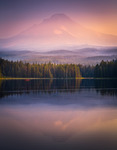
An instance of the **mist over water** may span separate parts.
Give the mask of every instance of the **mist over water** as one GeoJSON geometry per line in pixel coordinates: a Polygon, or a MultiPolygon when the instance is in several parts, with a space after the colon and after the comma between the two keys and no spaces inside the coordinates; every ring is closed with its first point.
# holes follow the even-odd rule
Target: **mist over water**
{"type": "Polygon", "coordinates": [[[66,150],[78,150],[76,149],[85,150],[97,150],[101,149],[106,150],[117,150],[117,84],[117,80],[111,79],[113,80],[102,80],[86,79],[80,80],[68,79],[66,80],[62,79],[59,80],[29,80],[31,81],[23,80],[0,80],[0,139],[1,143],[0,145],[0,149],[5,150],[9,149],[16,150],[31,150],[35,149],[48,150],[56,149],[57,150],[61,149],[66,150]]]}

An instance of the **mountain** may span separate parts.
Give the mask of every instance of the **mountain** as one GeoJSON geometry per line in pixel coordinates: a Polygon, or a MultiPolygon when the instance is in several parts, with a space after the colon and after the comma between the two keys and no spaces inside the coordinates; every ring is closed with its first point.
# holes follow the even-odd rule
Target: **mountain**
{"type": "Polygon", "coordinates": [[[101,33],[90,30],[73,21],[72,19],[64,14],[55,14],[48,18],[43,20],[40,24],[36,24],[32,26],[28,29],[13,37],[6,39],[1,39],[0,42],[0,48],[3,49],[3,48],[17,50],[25,50],[23,49],[30,50],[34,50],[41,51],[46,50],[61,49],[65,49],[72,46],[85,45],[83,44],[91,45],[95,45],[116,46],[117,44],[117,36],[106,34],[101,33]]]}

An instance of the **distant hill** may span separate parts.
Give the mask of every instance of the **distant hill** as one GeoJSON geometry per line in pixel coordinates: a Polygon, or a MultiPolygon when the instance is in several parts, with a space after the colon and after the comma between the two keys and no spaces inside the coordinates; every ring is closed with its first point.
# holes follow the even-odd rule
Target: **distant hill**
{"type": "Polygon", "coordinates": [[[117,59],[117,50],[114,46],[114,48],[105,48],[99,49],[93,48],[89,48],[70,50],[56,50],[44,52],[28,51],[0,51],[0,57],[2,57],[2,58],[15,61],[20,60],[32,63],[46,63],[50,62],[58,64],[71,63],[79,64],[78,63],[89,65],[87,64],[96,64],[100,62],[102,60],[109,61],[115,59],[117,59]]]}

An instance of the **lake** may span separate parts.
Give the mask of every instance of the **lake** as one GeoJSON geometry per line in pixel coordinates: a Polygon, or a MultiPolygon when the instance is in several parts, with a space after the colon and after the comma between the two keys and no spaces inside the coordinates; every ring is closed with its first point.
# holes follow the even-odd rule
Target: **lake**
{"type": "Polygon", "coordinates": [[[0,80],[0,150],[117,150],[117,80],[111,79],[75,79],[50,79],[52,80],[46,79],[38,80],[0,80]]]}

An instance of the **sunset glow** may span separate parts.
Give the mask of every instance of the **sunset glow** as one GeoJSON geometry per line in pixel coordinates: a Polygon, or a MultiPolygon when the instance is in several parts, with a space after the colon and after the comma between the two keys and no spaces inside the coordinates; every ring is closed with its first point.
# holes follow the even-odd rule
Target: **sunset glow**
{"type": "Polygon", "coordinates": [[[40,50],[49,49],[64,48],[67,46],[81,45],[83,44],[94,45],[113,46],[117,46],[117,32],[116,28],[117,24],[117,1],[113,0],[111,1],[103,0],[105,1],[89,0],[88,1],[82,0],[77,1],[73,0],[56,1],[58,0],[46,0],[42,2],[41,1],[33,0],[27,1],[29,0],[21,1],[16,1],[12,0],[11,2],[7,1],[2,1],[0,7],[0,39],[8,39],[7,41],[1,42],[0,40],[0,48],[27,49],[31,49],[40,50]],[[62,16],[53,18],[51,17],[57,14],[62,14],[66,16],[66,18],[62,16]],[[11,39],[7,38],[14,37],[11,39]]]}

